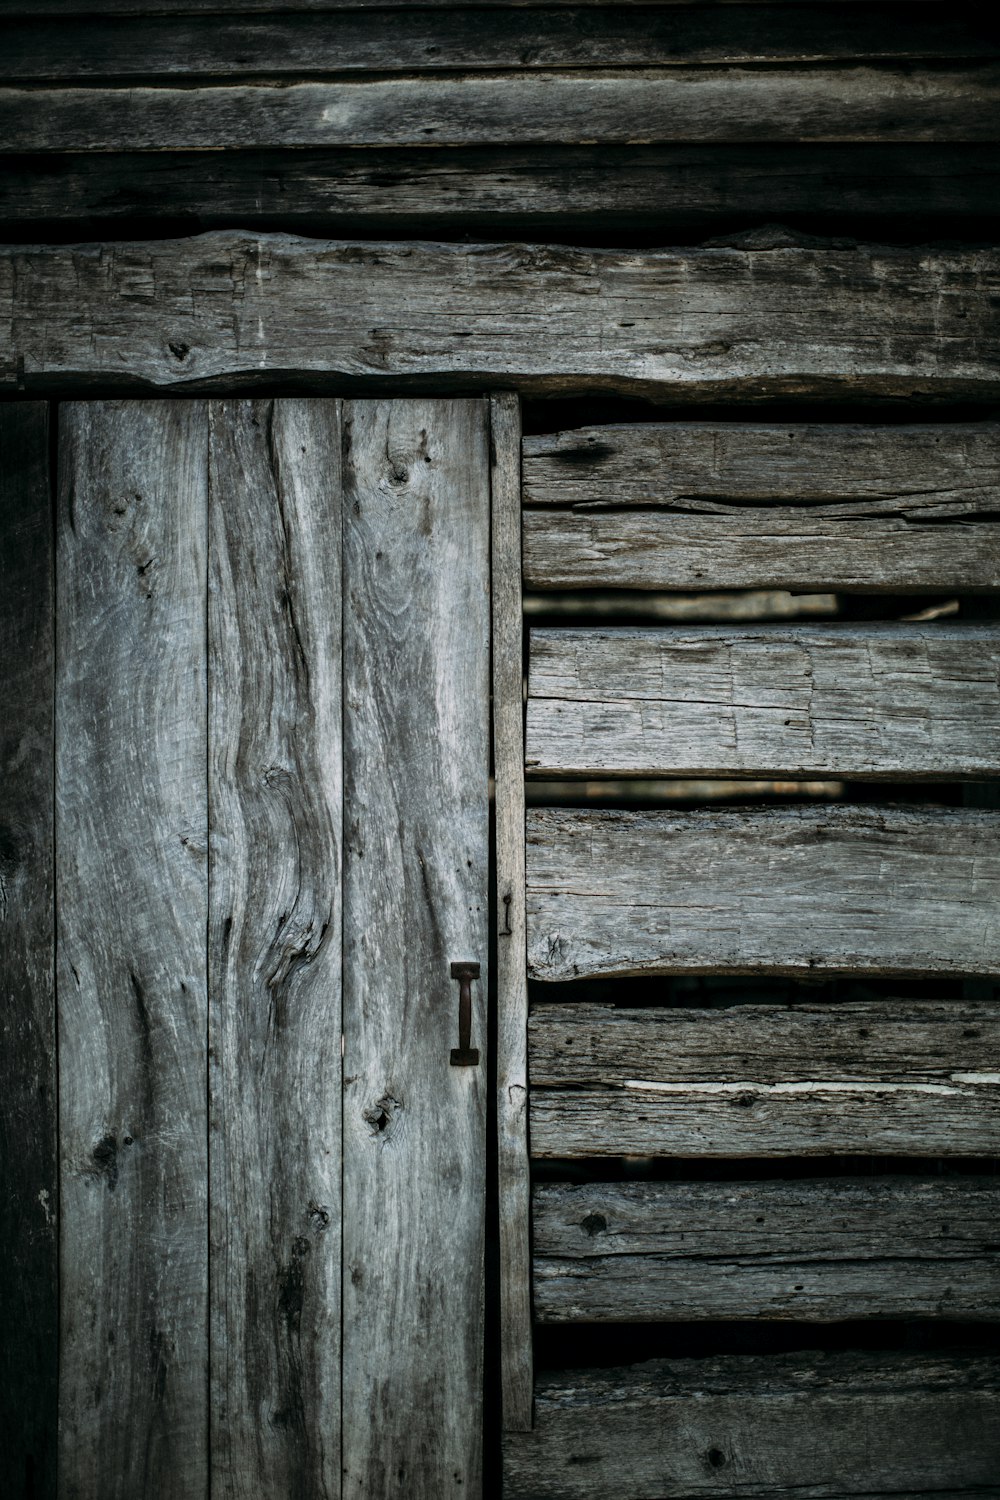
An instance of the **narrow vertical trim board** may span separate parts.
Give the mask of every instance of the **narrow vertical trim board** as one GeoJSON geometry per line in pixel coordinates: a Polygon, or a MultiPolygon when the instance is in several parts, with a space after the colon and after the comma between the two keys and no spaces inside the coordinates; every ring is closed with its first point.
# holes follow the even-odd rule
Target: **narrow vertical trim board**
{"type": "Polygon", "coordinates": [[[212,1407],[212,1494],[218,1497],[335,1496],[340,1492],[341,897],[342,738],[341,727],[341,407],[336,399],[214,402],[210,409],[209,643],[211,884],[209,949],[210,1008],[212,1407]]]}
{"type": "Polygon", "coordinates": [[[489,816],[489,427],[486,401],[429,399],[345,402],[344,589],[345,813],[344,880],[344,1060],[343,1500],[428,1500],[481,1494],[484,1257],[489,816]],[[457,960],[481,965],[473,987],[470,1046],[459,1039],[459,986],[450,973],[457,960]],[[478,1066],[453,1066],[455,1046],[479,1050],[478,1066]]]}
{"type": "Polygon", "coordinates": [[[61,410],[58,533],[56,782],[61,1246],[60,1493],[75,1500],[197,1500],[207,1493],[208,1248],[206,1074],[206,545],[207,407],[194,401],[75,404],[61,410]]]}
{"type": "Polygon", "coordinates": [[[40,1500],[54,1500],[56,1489],[58,1309],[56,1054],[54,995],[53,707],[53,540],[49,483],[48,408],[43,402],[0,405],[0,776],[4,801],[0,837],[0,1085],[4,1101],[0,1117],[0,1265],[0,1430],[4,1435],[4,1469],[13,1491],[40,1500]]]}
{"type": "Polygon", "coordinates": [[[527,1124],[527,990],[525,900],[525,818],[522,662],[523,648],[520,517],[520,406],[516,394],[501,394],[491,400],[494,754],[498,917],[497,950],[497,1095],[499,1152],[500,1350],[504,1429],[530,1430],[532,1418],[532,1343],[530,1263],[530,1193],[527,1124]]]}

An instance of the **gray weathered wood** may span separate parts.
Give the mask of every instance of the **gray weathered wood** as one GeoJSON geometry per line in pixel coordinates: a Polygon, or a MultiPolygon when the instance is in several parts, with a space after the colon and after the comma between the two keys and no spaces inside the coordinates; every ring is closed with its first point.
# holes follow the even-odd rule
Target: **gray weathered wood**
{"type": "Polygon", "coordinates": [[[936,520],[931,516],[910,518],[897,505],[872,503],[862,515],[855,504],[849,514],[792,507],[720,507],[714,515],[678,510],[589,511],[525,510],[523,520],[524,586],[535,589],[682,589],[772,588],[811,591],[831,588],[876,592],[913,592],[1000,589],[1000,526],[973,511],[936,520]]]}
{"type": "Polygon", "coordinates": [[[57,1124],[54,938],[53,792],[54,566],[47,407],[37,402],[0,406],[0,774],[5,805],[0,818],[0,1086],[0,1178],[4,1182],[0,1216],[0,1329],[0,1428],[4,1433],[4,1466],[14,1493],[55,1500],[58,1355],[57,1124]]]}
{"type": "Polygon", "coordinates": [[[481,1481],[483,1286],[488,953],[489,410],[483,401],[395,400],[345,403],[345,693],[343,1483],[344,1500],[437,1500],[444,1494],[478,1495],[481,1481]],[[450,1066],[451,1049],[458,1045],[458,987],[449,966],[464,959],[480,962],[482,975],[474,984],[471,1045],[479,1051],[479,1066],[450,1066]]]}
{"type": "Polygon", "coordinates": [[[534,775],[821,775],[898,778],[1000,775],[1000,628],[933,621],[928,625],[814,626],[756,628],[537,630],[531,632],[525,764],[534,775]]]}
{"type": "Polygon", "coordinates": [[[525,944],[523,659],[520,548],[521,485],[520,480],[521,424],[518,397],[501,394],[491,400],[491,434],[493,738],[497,911],[497,1099],[500,1280],[500,1356],[503,1423],[505,1430],[525,1430],[531,1427],[533,1382],[528,1138],[527,1133],[527,1029],[528,1007],[525,944]]]}
{"type": "Polygon", "coordinates": [[[564,237],[568,229],[589,229],[592,236],[606,235],[609,184],[614,183],[615,224],[618,231],[671,227],[673,233],[707,233],[721,221],[837,214],[876,217],[880,227],[906,217],[907,234],[924,233],[929,219],[946,220],[951,230],[1000,211],[1000,172],[990,144],[778,145],[759,144],[649,147],[445,148],[330,152],[324,148],[230,152],[133,152],[65,154],[47,158],[43,173],[36,157],[4,157],[0,186],[0,220],[16,225],[86,221],[85,235],[92,236],[95,221],[112,228],[126,220],[149,222],[196,218],[191,228],[236,221],[243,225],[331,233],[412,234],[421,238],[444,231],[515,239],[564,237]]]}
{"type": "Polygon", "coordinates": [[[189,239],[108,246],[5,247],[0,255],[0,296],[11,312],[0,343],[0,385],[30,387],[106,384],[201,387],[229,380],[273,382],[283,371],[448,389],[488,381],[537,392],[613,389],[673,400],[813,396],[987,397],[1000,389],[992,339],[1000,323],[1000,253],[989,250],[924,252],[906,248],[742,248],[633,252],[548,247],[346,243],[220,232],[189,239]]]}
{"type": "Polygon", "coordinates": [[[212,1147],[212,1493],[227,1497],[339,1495],[340,1465],[341,910],[341,430],[339,401],[222,402],[211,406],[209,614],[211,889],[209,944],[211,985],[210,1076],[212,1147]]]}
{"type": "Polygon", "coordinates": [[[547,1373],[537,1381],[535,1431],[504,1437],[504,1494],[512,1500],[662,1500],[663,1496],[787,1497],[806,1493],[815,1500],[947,1492],[941,1500],[993,1495],[1000,1466],[1000,1362],[992,1358],[900,1354],[797,1354],[649,1362],[631,1368],[547,1373]]]}
{"type": "Polygon", "coordinates": [[[1000,483],[1000,425],[994,422],[915,425],[795,424],[678,422],[598,426],[525,437],[523,447],[523,482],[525,505],[598,505],[604,508],[653,506],[730,514],[725,504],[838,507],[819,513],[861,517],[882,513],[942,519],[995,511],[1000,483]],[[873,509],[871,502],[890,502],[873,509]]]}
{"type": "Polygon", "coordinates": [[[528,959],[532,976],[552,980],[603,974],[706,972],[795,974],[809,972],[1000,974],[1000,850],[997,815],[968,809],[818,807],[642,813],[532,808],[527,813],[528,959]]]}
{"type": "Polygon", "coordinates": [[[250,84],[206,84],[194,90],[177,86],[0,88],[0,134],[9,150],[47,152],[136,149],[243,149],[248,147],[471,146],[491,144],[651,144],[712,141],[995,141],[1000,133],[1000,69],[987,61],[974,67],[793,66],[526,72],[442,78],[432,76],[341,82],[288,83],[280,89],[250,84]]]}
{"type": "Polygon", "coordinates": [[[187,77],[303,77],[359,71],[423,73],[450,69],[608,67],[752,62],[996,57],[996,39],[966,9],[917,6],[902,28],[896,3],[881,3],[838,14],[802,5],[682,6],[649,7],[639,27],[622,7],[500,8],[398,9],[387,28],[382,15],[349,10],[279,17],[259,14],[158,17],[65,19],[58,29],[45,19],[8,22],[1,37],[0,78],[21,81],[187,77]]]}
{"type": "Polygon", "coordinates": [[[60,1494],[91,1500],[196,1500],[207,1493],[208,1250],[206,1076],[206,573],[207,411],[203,402],[75,404],[61,408],[57,578],[56,809],[59,1022],[61,1395],[60,1400],[60,1494]]]}
{"type": "Polygon", "coordinates": [[[860,1317],[1000,1319],[1000,1253],[995,1232],[1000,1206],[1000,1183],[991,1177],[923,1178],[894,1177],[711,1183],[641,1182],[584,1185],[541,1183],[533,1190],[534,1302],[540,1322],[790,1318],[823,1321],[860,1317]]]}
{"type": "Polygon", "coordinates": [[[635,1011],[588,1005],[547,1005],[534,1011],[529,1024],[530,1122],[532,1154],[541,1157],[652,1155],[681,1157],[737,1157],[874,1153],[904,1156],[991,1155],[1000,1148],[1000,1075],[994,1070],[1000,1013],[993,1003],[880,1001],[867,1004],[785,1008],[757,1005],[715,1010],[657,1008],[635,1011]]]}

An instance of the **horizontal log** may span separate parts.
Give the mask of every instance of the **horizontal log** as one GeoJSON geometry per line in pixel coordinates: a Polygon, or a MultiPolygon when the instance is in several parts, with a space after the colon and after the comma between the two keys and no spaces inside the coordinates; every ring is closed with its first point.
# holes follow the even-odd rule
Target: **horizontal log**
{"type": "Polygon", "coordinates": [[[1000,1359],[901,1354],[800,1354],[651,1362],[627,1368],[543,1373],[536,1382],[536,1422],[534,1431],[503,1436],[504,1494],[510,1500],[662,1500],[663,1496],[787,1497],[807,1493],[812,1500],[933,1493],[940,1500],[995,1494],[1000,1464],[1000,1359]]]}
{"type": "MultiPolygon", "coordinates": [[[[0,0],[0,18],[18,18],[49,15],[70,16],[81,15],[148,16],[190,14],[228,14],[235,8],[228,0],[0,0]]],[[[413,4],[413,0],[238,0],[239,13],[330,12],[345,10],[399,10],[413,4]]],[[[605,6],[608,0],[509,0],[512,5],[525,8],[596,7],[605,6]]],[[[653,8],[666,4],[689,5],[702,0],[619,0],[629,7],[653,8]]],[[[464,7],[466,0],[421,0],[422,8],[450,10],[464,7]]],[[[826,10],[829,0],[772,0],[772,3],[799,5],[819,3],[826,10]]],[[[724,5],[741,5],[755,0],[719,0],[724,5]]],[[[915,0],[919,9],[933,0],[915,0]]]]}
{"type": "Polygon", "coordinates": [[[556,1183],[538,1184],[531,1195],[534,1244],[533,1292],[536,1316],[542,1323],[678,1321],[767,1318],[825,1321],[866,1317],[899,1319],[938,1318],[1000,1320],[1000,1246],[995,1229],[1000,1218],[1000,1181],[990,1177],[936,1178],[881,1177],[720,1183],[634,1182],[578,1186],[556,1183]]]}
{"type": "Polygon", "coordinates": [[[783,66],[523,73],[299,83],[276,87],[232,84],[198,87],[9,87],[0,89],[0,138],[12,152],[233,149],[257,147],[462,146],[509,144],[651,144],[671,142],[750,141],[996,141],[1000,135],[1000,67],[987,62],[962,68],[835,65],[831,68],[783,66]]]}
{"type": "Polygon", "coordinates": [[[532,1086],[552,1089],[625,1088],[630,1081],[645,1079],[661,1084],[738,1087],[755,1082],[766,1087],[802,1082],[940,1085],[990,1072],[1000,1049],[1000,1007],[992,1002],[887,1000],[865,1002],[784,1005],[750,1004],[710,1009],[663,1007],[628,1009],[576,1002],[553,1002],[534,1006],[529,1022],[532,1086]]]}
{"type": "Polygon", "coordinates": [[[539,776],[807,776],[923,778],[1000,775],[1000,627],[936,623],[928,625],[804,626],[533,630],[530,635],[526,756],[528,772],[539,776]]]}
{"type": "Polygon", "coordinates": [[[1000,1010],[993,1004],[892,1002],[787,1009],[757,1005],[714,1010],[658,1008],[633,1011],[578,1004],[537,1006],[529,1022],[530,1136],[532,1153],[541,1159],[641,1155],[682,1158],[737,1158],[869,1154],[911,1157],[988,1155],[1000,1152],[1000,1075],[992,1070],[1000,1034],[1000,1010]]]}
{"type": "Polygon", "coordinates": [[[957,219],[1000,213],[1000,170],[990,145],[756,145],[752,146],[574,147],[408,150],[262,150],[231,152],[138,152],[29,155],[0,157],[0,219],[9,223],[194,219],[198,228],[228,222],[272,228],[301,227],[314,234],[316,222],[384,234],[395,228],[424,238],[432,227],[524,239],[578,226],[606,235],[608,182],[614,181],[616,227],[662,231],[665,221],[687,232],[707,232],[721,220],[846,214],[891,223],[905,216],[909,238],[934,216],[947,218],[952,232],[957,219]]]}
{"type": "Polygon", "coordinates": [[[779,809],[624,812],[532,808],[527,815],[527,901],[529,974],[538,979],[561,980],[600,974],[863,972],[893,974],[1000,974],[1000,845],[996,813],[952,808],[920,809],[816,806],[779,809]]]}
{"type": "Polygon", "coordinates": [[[831,589],[897,593],[951,590],[992,590],[1000,587],[1000,528],[973,503],[963,515],[956,510],[936,520],[918,505],[874,501],[837,507],[743,506],[736,503],[700,513],[684,508],[604,511],[540,509],[523,512],[523,569],[527,589],[713,590],[731,588],[770,588],[811,591],[831,589]]]}
{"type": "Polygon", "coordinates": [[[877,514],[944,520],[951,516],[967,519],[980,512],[996,513],[1000,491],[1000,425],[994,422],[887,425],[689,422],[595,426],[525,437],[522,447],[523,500],[526,505],[597,506],[603,508],[674,507],[686,513],[731,514],[732,506],[806,506],[823,514],[862,518],[877,514]]]}
{"type": "Polygon", "coordinates": [[[68,17],[57,30],[46,19],[8,22],[0,36],[0,79],[26,81],[170,77],[292,77],[360,71],[423,73],[450,69],[656,66],[698,63],[745,63],[778,61],[967,59],[997,56],[997,41],[973,12],[957,7],[919,6],[901,29],[896,4],[884,1],[846,13],[801,5],[649,6],[638,28],[621,7],[469,8],[398,10],[388,28],[379,12],[331,10],[277,18],[274,14],[145,16],[128,20],[68,17]]]}
{"type": "Polygon", "coordinates": [[[997,396],[1000,378],[991,340],[1000,323],[1000,252],[858,247],[607,252],[559,247],[318,241],[232,232],[178,240],[0,250],[0,304],[7,310],[0,334],[0,388],[183,387],[187,393],[229,382],[272,384],[284,374],[328,386],[331,374],[379,384],[450,388],[509,383],[529,393],[613,389],[670,400],[881,395],[958,399],[997,396]]]}

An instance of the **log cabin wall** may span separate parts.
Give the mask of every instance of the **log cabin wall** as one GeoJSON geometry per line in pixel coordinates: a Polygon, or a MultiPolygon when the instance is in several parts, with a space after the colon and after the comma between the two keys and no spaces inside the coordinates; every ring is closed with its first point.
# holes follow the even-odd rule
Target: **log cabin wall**
{"type": "MultiPolygon", "coordinates": [[[[491,395],[497,904],[495,1261],[485,1409],[486,1492],[524,1500],[737,1496],[1000,1495],[997,1214],[997,589],[1000,32],[982,5],[914,3],[339,4],[332,0],[0,0],[0,329],[3,720],[4,1126],[0,1375],[5,1411],[4,1495],[122,1494],[118,1479],[59,1486],[60,1226],[53,765],[56,634],[50,455],[63,397],[391,393],[491,395]]],[[[339,1494],[308,1456],[288,1482],[288,1493],[339,1494]]],[[[153,1350],[148,1403],[165,1400],[153,1350]]]]}

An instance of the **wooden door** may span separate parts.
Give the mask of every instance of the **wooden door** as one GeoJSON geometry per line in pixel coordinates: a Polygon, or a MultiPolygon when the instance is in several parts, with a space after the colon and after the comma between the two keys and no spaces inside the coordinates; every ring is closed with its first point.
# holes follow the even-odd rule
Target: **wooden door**
{"type": "Polygon", "coordinates": [[[59,1493],[68,1497],[348,1497],[359,1500],[477,1495],[480,1489],[488,861],[489,405],[481,400],[84,402],[59,409],[56,525],[55,836],[59,1194],[59,1493]],[[451,964],[477,962],[470,1040],[480,1063],[457,1067],[459,989],[451,964]]]}

